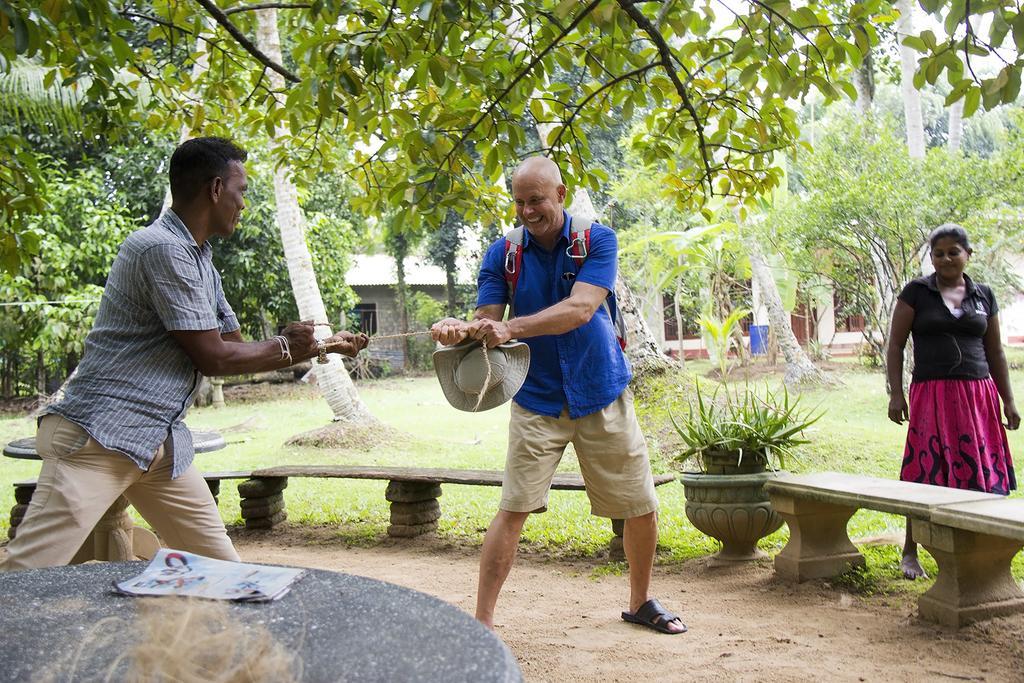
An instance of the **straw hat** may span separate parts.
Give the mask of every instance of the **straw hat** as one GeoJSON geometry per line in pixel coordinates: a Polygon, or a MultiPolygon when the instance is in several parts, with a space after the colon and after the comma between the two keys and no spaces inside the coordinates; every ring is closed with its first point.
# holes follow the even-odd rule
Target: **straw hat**
{"type": "Polygon", "coordinates": [[[490,362],[490,376],[488,381],[488,369],[481,342],[467,339],[455,345],[439,349],[433,353],[434,368],[446,398],[453,407],[468,412],[484,411],[500,405],[511,399],[518,391],[526,379],[530,361],[529,347],[523,342],[512,342],[501,344],[486,351],[487,358],[490,362]]]}

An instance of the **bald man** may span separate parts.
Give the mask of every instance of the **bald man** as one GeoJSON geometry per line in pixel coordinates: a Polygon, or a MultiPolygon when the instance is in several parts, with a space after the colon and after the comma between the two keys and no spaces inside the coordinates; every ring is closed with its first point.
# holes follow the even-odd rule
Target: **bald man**
{"type": "Polygon", "coordinates": [[[489,248],[479,273],[477,309],[471,322],[447,318],[432,327],[433,338],[446,346],[470,337],[493,347],[513,339],[524,340],[532,350],[528,377],[512,403],[506,466],[499,509],[486,534],[480,563],[476,618],[492,629],[497,598],[514,562],[521,530],[530,512],[545,512],[552,479],[567,444],[573,442],[594,515],[624,520],[624,548],[629,563],[630,597],[623,619],[669,634],[683,633],[687,626],[649,594],[657,536],[657,500],[644,437],[637,422],[628,385],[633,373],[617,339],[606,298],[614,308],[617,253],[616,233],[598,223],[591,225],[588,254],[580,266],[568,253],[571,219],[564,209],[566,191],[557,164],[543,157],[525,159],[512,175],[512,192],[518,219],[525,228],[519,277],[515,291],[515,308],[503,322],[506,307],[511,305],[505,274],[506,238],[497,239],[489,248]]]}

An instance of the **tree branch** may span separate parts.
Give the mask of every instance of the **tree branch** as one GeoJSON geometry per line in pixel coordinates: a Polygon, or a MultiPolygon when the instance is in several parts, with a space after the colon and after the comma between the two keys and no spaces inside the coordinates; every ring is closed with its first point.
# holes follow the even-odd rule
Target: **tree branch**
{"type": "Polygon", "coordinates": [[[538,63],[552,50],[599,4],[601,0],[592,0],[567,27],[560,32],[542,51],[534,56],[530,61],[489,104],[477,119],[473,121],[454,144],[439,164],[439,168],[445,167],[450,161],[454,151],[464,144],[470,135],[486,118],[490,116],[503,100],[521,80],[531,73],[538,63]]]}
{"type": "MultiPolygon", "coordinates": [[[[695,126],[699,142],[701,159],[704,165],[706,178],[712,175],[711,163],[707,152],[707,142],[705,137],[703,123],[692,102],[689,94],[672,65],[673,61],[673,55],[670,48],[661,33],[641,11],[632,4],[623,0],[618,0],[620,6],[633,20],[636,25],[647,34],[658,50],[666,74],[675,86],[676,91],[695,126]]],[[[708,190],[713,190],[710,179],[708,179],[708,190]]]]}
{"type": "Polygon", "coordinates": [[[314,5],[307,3],[299,3],[270,2],[257,4],[241,5],[224,10],[224,15],[229,15],[246,11],[252,11],[266,9],[311,9],[314,5]]]}
{"type": "Polygon", "coordinates": [[[292,83],[300,83],[301,79],[279,64],[270,59],[247,38],[241,32],[230,20],[225,13],[221,10],[210,0],[195,0],[198,4],[204,8],[217,23],[221,25],[243,49],[250,53],[255,59],[266,67],[274,71],[292,83]]]}

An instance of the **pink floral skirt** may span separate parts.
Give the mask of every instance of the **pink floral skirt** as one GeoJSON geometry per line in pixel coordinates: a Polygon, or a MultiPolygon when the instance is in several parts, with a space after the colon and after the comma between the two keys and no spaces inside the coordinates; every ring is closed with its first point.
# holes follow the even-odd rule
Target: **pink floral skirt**
{"type": "Polygon", "coordinates": [[[900,480],[1003,494],[1017,487],[1005,429],[1001,420],[1000,403],[997,389],[990,377],[982,380],[931,380],[912,383],[910,388],[909,423],[905,452],[900,475],[900,480]]]}

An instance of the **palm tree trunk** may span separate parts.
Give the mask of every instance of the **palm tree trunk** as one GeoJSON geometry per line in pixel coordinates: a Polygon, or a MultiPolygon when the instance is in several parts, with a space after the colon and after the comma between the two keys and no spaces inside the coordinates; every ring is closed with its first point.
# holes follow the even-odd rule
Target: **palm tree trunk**
{"type": "Polygon", "coordinates": [[[743,239],[748,249],[753,276],[759,287],[762,300],[768,312],[770,328],[777,340],[786,362],[784,381],[788,387],[807,383],[821,383],[825,381],[825,377],[821,370],[817,368],[800,346],[792,330],[790,317],[785,310],[775,281],[755,240],[749,237],[743,239]]]}
{"type": "MultiPolygon", "coordinates": [[[[683,322],[681,312],[680,299],[682,292],[682,277],[676,277],[675,290],[673,297],[673,313],[676,324],[677,339],[679,346],[679,351],[678,360],[680,367],[685,368],[685,355],[683,345],[683,322]]],[[[683,258],[680,255],[679,260],[683,258]]]]}
{"type": "Polygon", "coordinates": [[[948,135],[947,146],[949,151],[954,154],[960,152],[963,130],[963,112],[965,100],[962,98],[950,106],[949,111],[948,128],[949,130],[948,135]]]}
{"type": "Polygon", "coordinates": [[[925,158],[925,145],[920,93],[914,86],[913,77],[917,67],[917,52],[912,48],[902,44],[903,39],[914,34],[913,15],[915,4],[912,0],[898,0],[897,5],[900,15],[896,25],[897,39],[900,43],[901,81],[901,89],[905,115],[905,124],[908,150],[909,156],[913,159],[925,158]]]}
{"type": "MultiPolygon", "coordinates": [[[[285,168],[279,166],[274,175],[274,184],[278,223],[293,292],[301,319],[325,323],[329,320],[317,281],[305,236],[304,217],[298,202],[296,187],[291,181],[285,168]]],[[[361,400],[339,355],[331,354],[326,365],[315,364],[318,387],[331,408],[335,421],[371,422],[375,420],[361,400]]],[[[259,20],[257,38],[258,46],[272,60],[282,64],[276,9],[257,10],[259,20]]],[[[283,77],[270,70],[266,75],[275,91],[283,89],[283,77]]],[[[332,335],[331,327],[324,325],[316,328],[317,339],[332,335]]]]}

